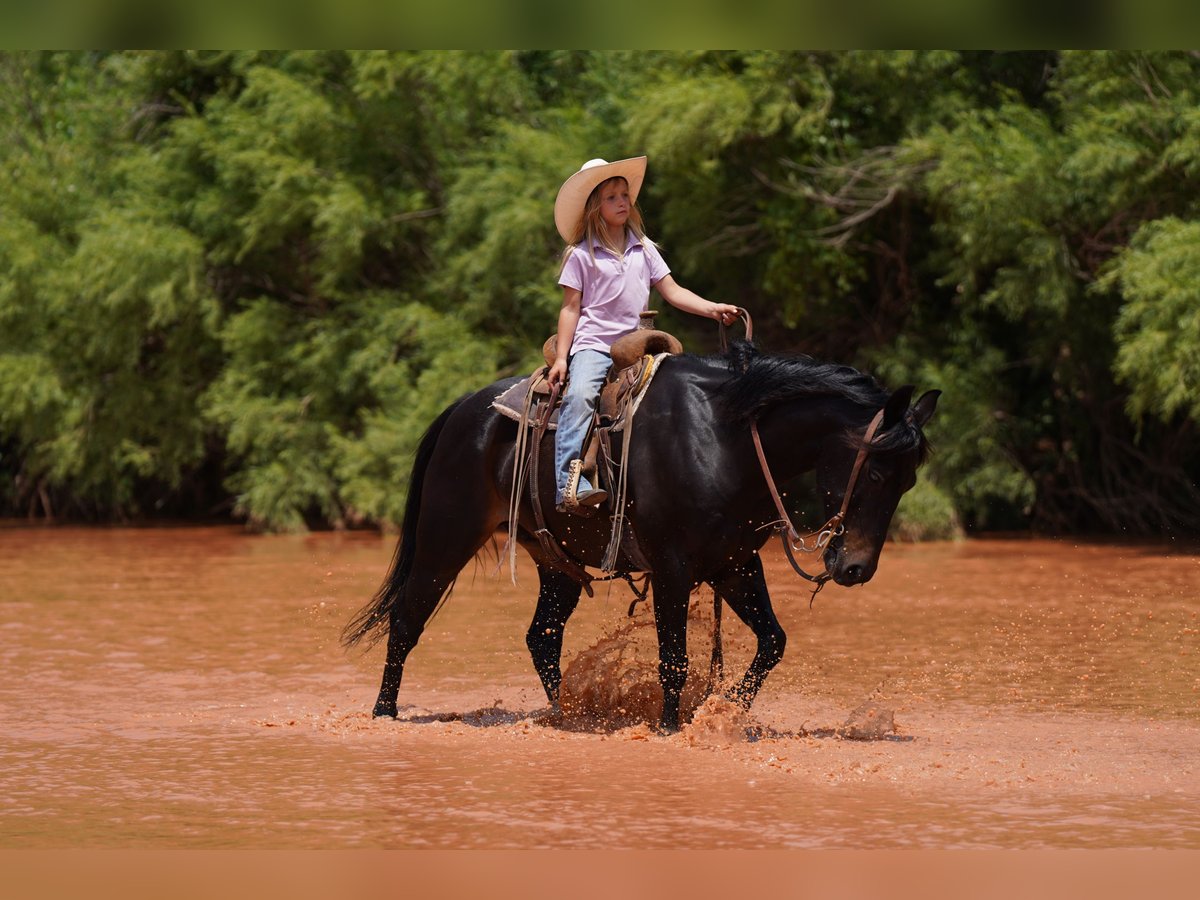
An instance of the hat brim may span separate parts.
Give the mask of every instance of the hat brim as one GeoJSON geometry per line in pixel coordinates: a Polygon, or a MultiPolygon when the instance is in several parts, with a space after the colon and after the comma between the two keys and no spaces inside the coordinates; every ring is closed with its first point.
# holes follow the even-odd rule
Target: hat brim
{"type": "Polygon", "coordinates": [[[591,193],[599,184],[613,177],[623,177],[629,186],[630,202],[635,203],[645,176],[647,156],[640,156],[579,170],[564,182],[557,195],[554,212],[556,228],[565,242],[571,243],[577,235],[586,202],[591,193]]]}

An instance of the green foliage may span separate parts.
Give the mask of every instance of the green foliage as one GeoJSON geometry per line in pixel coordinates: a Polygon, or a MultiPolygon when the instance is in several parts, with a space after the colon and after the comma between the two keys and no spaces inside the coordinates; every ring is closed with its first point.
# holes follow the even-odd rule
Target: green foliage
{"type": "Polygon", "coordinates": [[[934,451],[920,478],[931,483],[924,502],[914,501],[917,526],[943,536],[965,525],[974,530],[1019,527],[1027,518],[1034,499],[1034,484],[1009,449],[1016,440],[1012,430],[1019,425],[1004,410],[1013,400],[996,391],[1002,383],[1003,356],[995,349],[984,349],[976,356],[936,360],[928,358],[920,342],[905,338],[888,348],[880,350],[876,370],[885,383],[935,385],[944,392],[935,416],[925,430],[934,451]],[[951,505],[947,515],[937,518],[938,498],[948,498],[951,505]]]}
{"type": "MultiPolygon", "coordinates": [[[[921,188],[936,212],[932,230],[938,244],[928,258],[939,288],[951,290],[947,325],[916,323],[920,353],[965,364],[961,371],[985,377],[979,397],[1009,427],[995,449],[1026,473],[1034,492],[1029,506],[1035,522],[1053,529],[1156,529],[1196,526],[1200,521],[1175,501],[1195,493],[1186,442],[1156,436],[1141,444],[1122,408],[1164,416],[1189,408],[1185,388],[1157,377],[1163,365],[1188,385],[1187,360],[1199,345],[1188,323],[1189,292],[1177,287],[1188,257],[1183,222],[1195,218],[1193,91],[1198,62],[1185,54],[1064,53],[1042,109],[1011,98],[993,110],[974,110],[951,128],[936,128],[907,144],[933,163],[921,188]],[[1170,352],[1162,339],[1165,326],[1172,331],[1170,352]]],[[[983,496],[972,483],[994,466],[988,463],[955,480],[976,497],[983,496]]]]}
{"type": "MultiPolygon", "coordinates": [[[[1200,415],[1200,200],[1200,60],[1188,52],[423,52],[141,52],[0,54],[0,513],[110,517],[231,509],[263,529],[399,521],[413,448],[443,405],[494,378],[532,368],[560,305],[552,200],[558,185],[588,157],[651,156],[641,207],[681,284],[752,310],[759,340],[771,351],[799,350],[871,368],[891,385],[909,382],[946,392],[929,432],[937,449],[920,487],[903,502],[896,527],[910,538],[992,528],[1175,530],[1200,527],[1196,422],[1200,415]]],[[[664,323],[700,351],[714,343],[703,323],[664,309],[664,323]]]]}
{"type": "Polygon", "coordinates": [[[437,251],[446,264],[434,280],[440,305],[453,311],[481,333],[495,336],[505,344],[505,356],[512,361],[524,360],[555,329],[562,293],[556,282],[562,245],[552,223],[547,229],[547,198],[553,198],[562,179],[562,160],[587,156],[586,144],[577,127],[565,122],[549,131],[515,123],[499,127],[489,150],[477,153],[459,169],[446,212],[445,227],[437,251]]]}
{"type": "Polygon", "coordinates": [[[956,539],[962,537],[962,529],[952,499],[929,479],[925,478],[918,481],[917,485],[902,497],[890,530],[890,536],[897,540],[911,542],[919,541],[956,539]]]}
{"type": "Polygon", "coordinates": [[[195,417],[195,401],[215,366],[211,336],[218,311],[204,277],[203,250],[196,239],[133,198],[130,177],[147,158],[138,148],[130,148],[131,158],[122,163],[108,139],[114,122],[122,122],[119,95],[103,58],[29,54],[5,57],[1,68],[14,102],[2,108],[3,126],[14,138],[3,153],[3,167],[13,176],[0,192],[0,434],[14,447],[9,494],[11,503],[39,503],[47,515],[56,508],[96,515],[123,515],[177,487],[186,471],[201,461],[204,437],[195,417]]]}
{"type": "Polygon", "coordinates": [[[1101,287],[1118,287],[1126,300],[1115,325],[1119,346],[1115,362],[1117,375],[1130,389],[1128,404],[1131,413],[1138,418],[1150,414],[1168,422],[1180,415],[1200,421],[1200,221],[1185,222],[1170,218],[1146,224],[1135,235],[1130,245],[1114,261],[1101,287]]]}
{"type": "Polygon", "coordinates": [[[489,343],[472,336],[458,320],[389,294],[371,294],[343,304],[327,318],[309,318],[263,297],[230,318],[221,335],[227,364],[204,398],[205,415],[226,435],[227,446],[239,464],[228,485],[236,494],[236,511],[261,527],[298,530],[310,521],[340,524],[367,521],[399,522],[404,503],[408,464],[425,427],[452,399],[493,379],[497,361],[489,343]]]}
{"type": "Polygon", "coordinates": [[[385,336],[366,348],[357,363],[372,367],[372,386],[380,400],[379,407],[361,411],[359,429],[335,438],[336,470],[347,502],[359,519],[400,524],[412,456],[426,428],[452,400],[478,389],[494,378],[499,356],[492,343],[473,335],[455,315],[442,315],[415,303],[390,309],[381,316],[379,333],[385,336]],[[386,349],[394,364],[381,365],[375,354],[386,349]]]}

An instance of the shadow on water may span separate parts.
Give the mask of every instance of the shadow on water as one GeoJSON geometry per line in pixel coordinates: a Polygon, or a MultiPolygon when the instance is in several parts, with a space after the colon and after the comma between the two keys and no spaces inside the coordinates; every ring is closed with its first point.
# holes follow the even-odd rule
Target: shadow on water
{"type": "MultiPolygon", "coordinates": [[[[612,734],[627,726],[591,716],[568,716],[551,708],[529,711],[510,710],[498,705],[462,712],[433,712],[410,705],[401,708],[395,722],[407,724],[434,724],[459,723],[475,728],[507,727],[525,722],[542,727],[572,733],[599,734],[612,734]]],[[[910,742],[916,739],[914,735],[878,730],[868,732],[850,722],[839,727],[783,729],[760,724],[744,725],[736,730],[748,744],[764,740],[831,739],[863,742],[910,742]]]]}

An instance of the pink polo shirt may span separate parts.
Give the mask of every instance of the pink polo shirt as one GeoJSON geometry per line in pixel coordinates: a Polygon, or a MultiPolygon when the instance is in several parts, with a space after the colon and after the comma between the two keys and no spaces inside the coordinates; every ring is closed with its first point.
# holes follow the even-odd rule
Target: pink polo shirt
{"type": "Polygon", "coordinates": [[[616,338],[637,328],[640,313],[646,309],[651,287],[671,272],[656,247],[628,232],[624,258],[619,258],[598,243],[594,248],[594,260],[584,245],[576,246],[568,258],[559,277],[559,285],[581,290],[581,312],[570,353],[584,349],[596,349],[607,353],[616,338]]]}

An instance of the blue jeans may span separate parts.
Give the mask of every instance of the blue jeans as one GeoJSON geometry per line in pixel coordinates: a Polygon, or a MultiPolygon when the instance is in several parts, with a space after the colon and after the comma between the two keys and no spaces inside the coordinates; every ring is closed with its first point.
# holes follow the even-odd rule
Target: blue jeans
{"type": "MultiPolygon", "coordinates": [[[[592,420],[599,393],[611,363],[611,356],[607,353],[592,349],[583,349],[572,355],[569,361],[569,382],[558,416],[555,446],[556,504],[562,503],[571,461],[581,457],[583,440],[592,420]]],[[[581,475],[577,491],[581,493],[594,487],[581,475]]]]}

